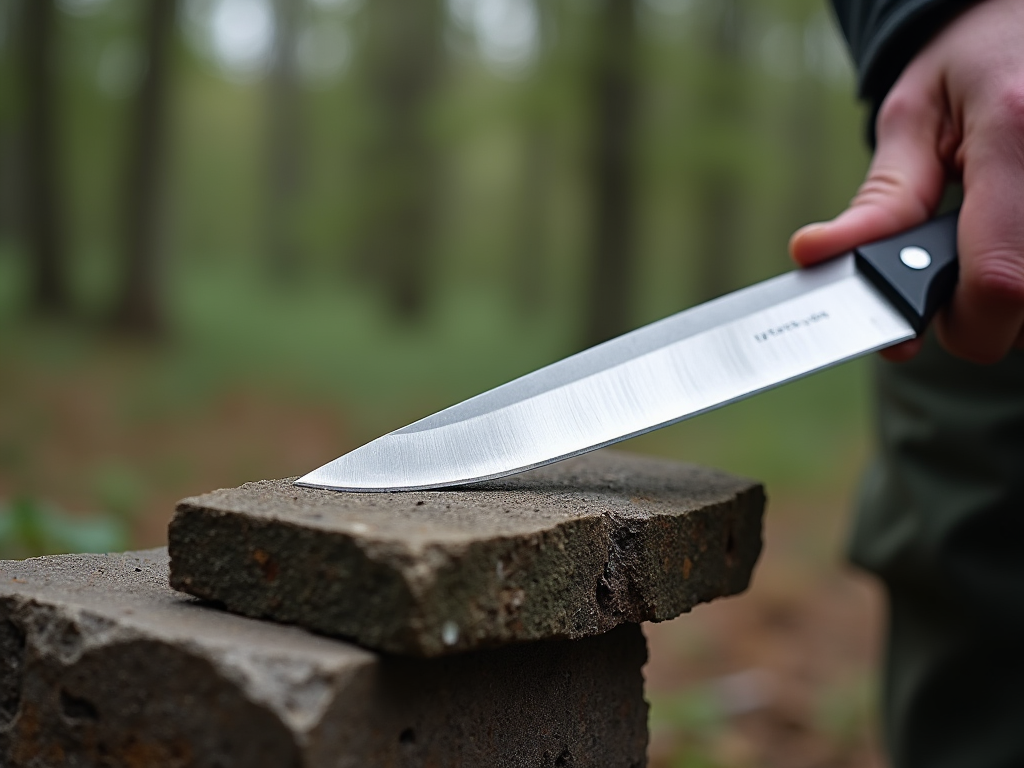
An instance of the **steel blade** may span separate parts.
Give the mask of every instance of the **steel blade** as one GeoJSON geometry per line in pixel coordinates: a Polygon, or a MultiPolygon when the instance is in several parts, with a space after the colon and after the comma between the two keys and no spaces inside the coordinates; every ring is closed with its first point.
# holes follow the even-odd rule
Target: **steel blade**
{"type": "Polygon", "coordinates": [[[415,490],[444,487],[500,477],[573,456],[668,425],[915,336],[910,324],[856,269],[851,254],[813,268],[791,272],[671,316],[553,364],[374,440],[298,479],[300,485],[355,491],[415,490]]]}

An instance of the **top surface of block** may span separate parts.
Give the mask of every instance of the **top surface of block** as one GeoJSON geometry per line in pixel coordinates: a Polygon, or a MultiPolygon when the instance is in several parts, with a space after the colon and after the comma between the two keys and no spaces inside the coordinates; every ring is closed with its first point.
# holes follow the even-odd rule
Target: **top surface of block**
{"type": "Polygon", "coordinates": [[[181,501],[181,505],[246,514],[254,518],[287,522],[330,533],[350,533],[365,539],[398,544],[410,550],[433,544],[455,544],[500,536],[519,536],[546,530],[559,523],[601,514],[621,515],[640,519],[661,513],[677,514],[700,509],[729,499],[756,484],[714,469],[605,450],[502,479],[446,490],[374,493],[355,493],[306,488],[294,485],[293,478],[248,483],[238,488],[223,489],[181,501]]]}
{"type": "Polygon", "coordinates": [[[765,497],[759,484],[710,469],[605,450],[505,479],[452,490],[375,494],[346,493],[296,487],[288,480],[256,482],[181,501],[170,529],[171,583],[175,588],[224,603],[231,611],[294,623],[390,652],[433,655],[522,640],[592,635],[622,623],[672,618],[697,603],[743,590],[760,549],[760,521],[765,497]]]}
{"type": "Polygon", "coordinates": [[[221,611],[199,606],[197,601],[170,588],[167,579],[167,551],[162,549],[102,555],[77,554],[32,558],[20,561],[0,561],[0,597],[9,596],[63,607],[87,615],[93,627],[109,627],[109,633],[127,635],[135,633],[172,642],[201,643],[228,653],[243,649],[254,654],[264,653],[274,659],[297,660],[335,671],[370,662],[375,656],[362,648],[312,635],[297,628],[250,621],[221,611]]]}

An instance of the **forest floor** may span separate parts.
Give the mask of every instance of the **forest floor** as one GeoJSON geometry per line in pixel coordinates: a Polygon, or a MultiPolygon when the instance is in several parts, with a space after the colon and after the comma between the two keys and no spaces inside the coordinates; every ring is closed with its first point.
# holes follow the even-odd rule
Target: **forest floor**
{"type": "MultiPolygon", "coordinates": [[[[0,557],[20,557],[54,550],[162,546],[175,501],[183,497],[260,478],[297,475],[356,445],[384,426],[316,389],[286,386],[252,375],[212,377],[202,375],[203,366],[167,363],[173,352],[154,354],[129,341],[99,343],[59,333],[42,335],[0,335],[4,369],[0,382],[0,557]]],[[[651,768],[866,768],[880,765],[875,700],[883,601],[874,583],[842,566],[842,539],[861,446],[835,459],[854,468],[820,475],[816,481],[790,482],[767,460],[746,473],[769,478],[764,551],[751,587],[745,594],[699,607],[672,622],[646,626],[651,651],[645,679],[652,710],[651,768]],[[784,479],[773,490],[772,473],[784,479]]],[[[695,428],[684,449],[667,448],[670,431],[626,444],[637,451],[692,457],[736,471],[713,446],[721,424],[695,428]]],[[[431,401],[406,403],[392,419],[410,420],[431,401]]],[[[759,450],[774,461],[780,449],[770,445],[759,450]]],[[[740,405],[734,418],[755,421],[740,405]]],[[[796,392],[796,401],[811,402],[806,392],[796,392]]]]}
{"type": "Polygon", "coordinates": [[[845,526],[845,499],[798,499],[770,499],[765,528],[765,546],[750,587],[744,594],[700,606],[673,621],[645,626],[651,654],[646,673],[648,697],[652,704],[651,768],[882,768],[877,721],[877,678],[884,621],[884,600],[878,583],[825,553],[835,552],[845,526]]]}

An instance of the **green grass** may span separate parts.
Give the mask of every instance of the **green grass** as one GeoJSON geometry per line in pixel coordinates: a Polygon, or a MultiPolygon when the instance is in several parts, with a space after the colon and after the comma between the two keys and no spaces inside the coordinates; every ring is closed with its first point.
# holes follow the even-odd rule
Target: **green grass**
{"type": "Polygon", "coordinates": [[[19,497],[5,503],[0,501],[0,558],[13,559],[65,552],[108,552],[125,550],[129,542],[129,529],[127,521],[115,515],[103,515],[85,519],[69,516],[52,504],[29,497],[19,497]]]}

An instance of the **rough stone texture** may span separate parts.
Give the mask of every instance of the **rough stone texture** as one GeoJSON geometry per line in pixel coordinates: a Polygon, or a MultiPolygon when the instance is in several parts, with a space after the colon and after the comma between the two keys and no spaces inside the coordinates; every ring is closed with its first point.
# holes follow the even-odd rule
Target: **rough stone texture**
{"type": "Polygon", "coordinates": [[[231,615],[169,589],[166,552],[154,550],[120,555],[55,556],[18,562],[0,561],[0,764],[6,768],[207,768],[341,768],[441,766],[591,766],[631,768],[645,763],[647,707],[643,699],[641,668],[647,653],[639,626],[629,624],[602,636],[579,641],[546,641],[435,659],[384,656],[300,629],[231,615]]]}
{"type": "Polygon", "coordinates": [[[591,637],[621,624],[671,619],[698,603],[745,590],[761,546],[762,486],[709,469],[611,451],[601,451],[506,479],[454,490],[380,494],[359,494],[298,488],[288,480],[257,482],[180,501],[169,531],[172,586],[243,614],[292,623],[388,652],[432,656],[524,640],[591,637]]]}

